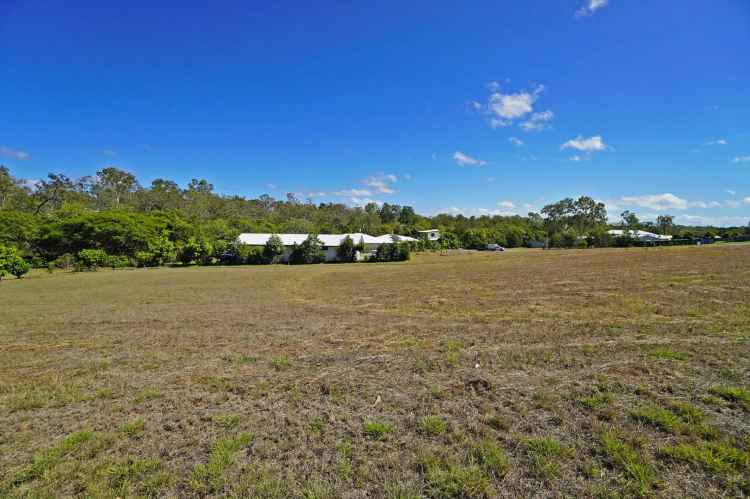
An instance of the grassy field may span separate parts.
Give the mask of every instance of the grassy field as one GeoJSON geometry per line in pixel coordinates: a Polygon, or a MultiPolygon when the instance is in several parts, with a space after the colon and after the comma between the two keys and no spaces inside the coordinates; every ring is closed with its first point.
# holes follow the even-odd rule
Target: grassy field
{"type": "Polygon", "coordinates": [[[750,495],[750,245],[718,245],[707,247],[436,254],[418,255],[408,263],[133,270],[45,274],[0,282],[0,496],[60,497],[205,496],[348,498],[605,496],[720,497],[750,495]]]}

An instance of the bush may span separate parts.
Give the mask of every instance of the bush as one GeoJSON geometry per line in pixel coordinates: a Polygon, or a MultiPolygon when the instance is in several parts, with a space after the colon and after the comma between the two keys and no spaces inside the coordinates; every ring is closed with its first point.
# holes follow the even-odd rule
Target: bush
{"type": "Polygon", "coordinates": [[[310,264],[321,263],[325,261],[325,254],[321,248],[322,244],[316,235],[311,235],[299,245],[294,245],[289,258],[289,264],[310,264]]]}
{"type": "Polygon", "coordinates": [[[182,246],[178,252],[178,258],[185,265],[193,263],[197,263],[201,265],[206,265],[211,263],[213,252],[213,246],[206,239],[191,237],[182,246]]]}
{"type": "Polygon", "coordinates": [[[77,259],[78,263],[84,268],[95,270],[99,267],[107,265],[109,257],[105,251],[100,249],[84,249],[78,252],[77,259]]]}
{"type": "Polygon", "coordinates": [[[0,246],[0,279],[7,274],[13,275],[17,278],[20,278],[30,270],[30,264],[28,263],[20,256],[15,248],[8,246],[0,246]]]}
{"type": "Polygon", "coordinates": [[[130,266],[130,260],[127,256],[121,255],[108,255],[106,263],[107,266],[112,268],[113,270],[119,268],[124,268],[130,266]]]}
{"type": "Polygon", "coordinates": [[[59,256],[52,262],[55,267],[66,270],[72,267],[75,263],[75,257],[68,253],[59,256]]]}
{"type": "Polygon", "coordinates": [[[263,248],[262,253],[263,258],[265,261],[265,263],[276,263],[283,254],[284,250],[283,244],[279,236],[274,233],[268,240],[263,248]]]}
{"type": "Polygon", "coordinates": [[[337,257],[338,261],[345,262],[352,262],[356,261],[357,254],[357,250],[355,246],[354,242],[351,237],[347,235],[340,243],[339,247],[337,249],[337,257]]]}
{"type": "Polygon", "coordinates": [[[410,259],[410,246],[406,243],[385,243],[378,247],[375,255],[370,261],[380,262],[401,261],[405,261],[410,259]]]}

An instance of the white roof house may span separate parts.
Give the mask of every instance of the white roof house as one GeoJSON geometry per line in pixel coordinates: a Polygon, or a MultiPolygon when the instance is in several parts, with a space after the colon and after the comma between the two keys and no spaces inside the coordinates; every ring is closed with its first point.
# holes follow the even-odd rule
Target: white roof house
{"type": "MultiPolygon", "coordinates": [[[[375,237],[364,233],[350,233],[346,234],[318,234],[317,237],[320,241],[327,261],[334,261],[337,257],[337,249],[343,240],[349,235],[355,244],[364,243],[366,253],[374,251],[381,245],[385,243],[404,242],[413,242],[418,240],[407,236],[395,235],[389,234],[375,237]]],[[[291,253],[292,248],[295,244],[299,245],[307,239],[309,234],[283,234],[274,234],[279,237],[285,249],[280,261],[286,261],[291,253]]],[[[269,233],[241,233],[238,238],[238,243],[254,246],[263,246],[273,234],[269,233]]],[[[363,258],[363,255],[358,255],[358,259],[363,258]]]]}
{"type": "Polygon", "coordinates": [[[608,231],[609,234],[615,237],[625,236],[629,236],[640,241],[671,241],[674,236],[657,234],[641,230],[633,230],[613,229],[608,231]]]}

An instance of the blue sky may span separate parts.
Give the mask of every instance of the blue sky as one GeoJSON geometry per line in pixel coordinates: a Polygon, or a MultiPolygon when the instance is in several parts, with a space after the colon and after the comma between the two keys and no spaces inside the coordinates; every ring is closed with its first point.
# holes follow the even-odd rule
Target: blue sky
{"type": "Polygon", "coordinates": [[[418,212],[522,213],[563,197],[587,194],[607,203],[611,219],[627,208],[646,218],[669,212],[681,223],[748,224],[750,215],[750,3],[745,0],[656,0],[648,2],[597,0],[306,2],[152,1],[0,0],[0,160],[18,176],[36,180],[52,170],[79,177],[111,164],[135,173],[144,185],[161,176],[186,184],[192,177],[207,178],[220,192],[250,196],[295,192],[302,198],[358,204],[369,200],[413,205],[418,212]]]}

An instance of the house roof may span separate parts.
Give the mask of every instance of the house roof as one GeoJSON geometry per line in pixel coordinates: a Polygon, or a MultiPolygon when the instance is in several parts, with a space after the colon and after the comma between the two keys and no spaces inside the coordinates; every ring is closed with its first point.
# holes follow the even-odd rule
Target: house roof
{"type": "MultiPolygon", "coordinates": [[[[318,234],[317,237],[321,242],[323,246],[328,246],[337,247],[346,236],[350,236],[356,245],[361,242],[367,244],[376,244],[391,243],[395,241],[416,241],[416,239],[407,236],[389,235],[385,235],[376,237],[361,233],[351,233],[347,234],[318,234]]],[[[269,233],[244,233],[239,235],[238,241],[243,244],[258,246],[266,245],[266,243],[273,234],[269,233]]],[[[300,244],[308,238],[309,234],[275,234],[281,239],[283,246],[291,246],[295,244],[300,244]]]]}
{"type": "Polygon", "coordinates": [[[631,230],[613,229],[608,231],[609,235],[620,236],[627,234],[634,238],[643,239],[669,240],[673,239],[671,235],[663,235],[652,233],[647,231],[639,230],[631,230]]]}
{"type": "Polygon", "coordinates": [[[428,233],[439,232],[439,229],[430,229],[428,230],[423,230],[417,231],[420,233],[428,233]]]}

